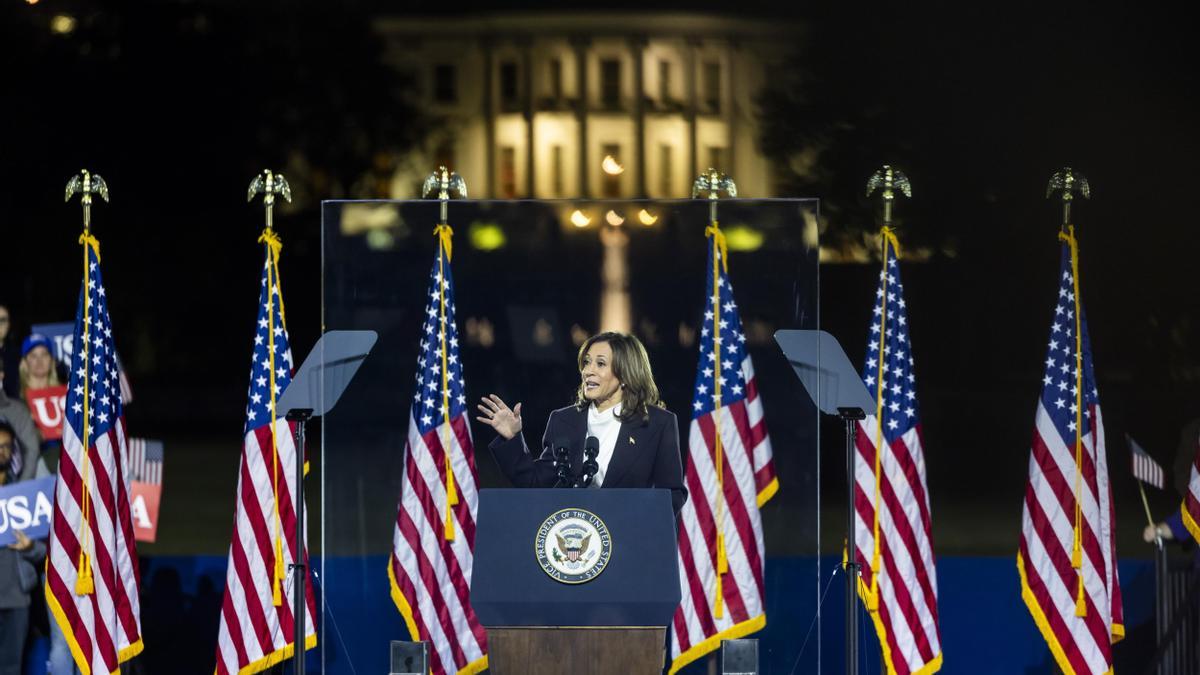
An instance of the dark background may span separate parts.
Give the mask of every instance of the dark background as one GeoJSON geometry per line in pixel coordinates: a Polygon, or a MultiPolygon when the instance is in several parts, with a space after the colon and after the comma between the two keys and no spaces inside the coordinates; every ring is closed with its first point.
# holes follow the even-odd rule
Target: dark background
{"type": "MultiPolygon", "coordinates": [[[[765,149],[785,167],[801,167],[798,156],[816,157],[806,170],[783,175],[783,195],[820,198],[827,245],[850,243],[877,226],[862,183],[884,161],[904,168],[914,184],[914,198],[899,204],[901,246],[928,247],[930,261],[904,265],[938,553],[1010,556],[1015,551],[1028,452],[1057,274],[1059,207],[1043,198],[1048,175],[1067,164],[1088,175],[1094,196],[1074,208],[1081,241],[1081,277],[1108,437],[1122,556],[1149,556],[1138,535],[1144,522],[1121,436],[1132,433],[1170,472],[1184,423],[1200,415],[1200,305],[1196,294],[1197,74],[1193,29],[1174,8],[1008,7],[935,12],[909,7],[786,7],[740,2],[737,12],[796,22],[796,53],[761,99],[765,149]]],[[[284,239],[283,274],[293,345],[302,354],[319,334],[321,198],[384,198],[382,176],[432,121],[403,95],[408,84],[380,64],[369,20],[382,14],[438,13],[451,22],[459,12],[562,8],[546,3],[437,7],[384,3],[93,2],[44,0],[35,5],[6,0],[0,6],[0,56],[5,65],[0,108],[0,300],[11,309],[18,338],[34,323],[73,317],[79,284],[78,205],[62,205],[62,186],[83,166],[104,175],[115,201],[95,209],[112,317],[137,398],[127,413],[133,434],[168,439],[162,540],[145,552],[224,554],[227,544],[261,255],[261,210],[242,199],[249,179],[264,167],[305,166],[291,177],[298,200],[276,220],[284,239]],[[55,35],[48,27],[58,12],[78,19],[71,35],[55,35]]],[[[877,266],[827,264],[821,268],[821,325],[841,338],[855,361],[861,361],[877,266]]],[[[674,315],[675,299],[634,291],[638,316],[674,315]]],[[[686,355],[657,365],[659,381],[690,383],[695,374],[686,355]]],[[[841,472],[827,469],[820,476],[827,504],[840,500],[841,472]]],[[[840,466],[837,426],[825,433],[824,467],[840,466]]],[[[837,547],[841,509],[827,509],[825,552],[837,547]]],[[[655,9],[725,12],[719,3],[657,3],[655,9]]],[[[1149,495],[1159,518],[1179,503],[1171,489],[1149,495]]],[[[471,367],[472,389],[500,386],[486,368],[471,367]]],[[[579,293],[594,293],[595,280],[578,282],[579,293]]],[[[610,2],[590,9],[627,9],[635,5],[610,2]]],[[[769,535],[768,551],[790,552],[769,535]]]]}

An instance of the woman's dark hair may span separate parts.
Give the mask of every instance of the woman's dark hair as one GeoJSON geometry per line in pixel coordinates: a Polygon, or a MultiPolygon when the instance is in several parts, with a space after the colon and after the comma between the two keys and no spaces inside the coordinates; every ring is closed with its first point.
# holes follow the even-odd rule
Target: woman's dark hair
{"type": "MultiPolygon", "coordinates": [[[[658,388],[654,381],[648,355],[642,343],[634,336],[616,332],[604,332],[590,337],[581,345],[577,358],[577,366],[582,372],[585,356],[593,344],[600,342],[608,343],[612,351],[612,371],[622,385],[621,414],[617,417],[624,423],[638,417],[649,419],[648,406],[665,407],[661,401],[658,388]]],[[[581,409],[588,405],[582,382],[577,390],[575,406],[581,409]]]]}
{"type": "MultiPolygon", "coordinates": [[[[15,457],[18,452],[21,452],[21,449],[17,434],[14,428],[7,420],[0,418],[0,433],[8,433],[13,444],[13,457],[15,457]]],[[[9,464],[4,465],[4,470],[6,470],[13,465],[11,457],[9,464]]]]}

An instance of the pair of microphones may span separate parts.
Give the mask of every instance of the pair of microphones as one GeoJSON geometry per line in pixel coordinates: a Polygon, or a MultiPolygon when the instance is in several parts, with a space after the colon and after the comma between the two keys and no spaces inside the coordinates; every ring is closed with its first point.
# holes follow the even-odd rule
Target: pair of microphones
{"type": "Polygon", "coordinates": [[[570,454],[571,450],[571,443],[565,438],[557,438],[552,444],[555,467],[558,479],[554,487],[583,488],[590,487],[598,470],[597,458],[599,450],[599,440],[594,436],[588,436],[585,441],[584,450],[584,459],[581,475],[576,479],[573,474],[572,465],[570,454]]]}

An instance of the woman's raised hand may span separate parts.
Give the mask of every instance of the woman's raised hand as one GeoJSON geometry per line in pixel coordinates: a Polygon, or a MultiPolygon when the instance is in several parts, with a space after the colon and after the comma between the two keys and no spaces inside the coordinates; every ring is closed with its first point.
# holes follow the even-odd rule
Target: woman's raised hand
{"type": "Polygon", "coordinates": [[[521,403],[517,403],[511,410],[497,395],[493,394],[483,398],[481,404],[477,406],[482,415],[477,416],[477,420],[492,427],[496,432],[507,440],[515,437],[522,430],[522,420],[520,415],[521,403]]]}

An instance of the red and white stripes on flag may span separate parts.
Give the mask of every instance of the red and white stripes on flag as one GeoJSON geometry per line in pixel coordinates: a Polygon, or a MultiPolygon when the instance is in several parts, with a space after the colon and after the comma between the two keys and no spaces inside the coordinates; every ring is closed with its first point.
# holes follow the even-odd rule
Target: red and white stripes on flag
{"type": "MultiPolygon", "coordinates": [[[[277,530],[273,522],[275,505],[272,487],[272,436],[270,424],[246,433],[238,483],[234,536],[231,545],[218,636],[216,674],[225,675],[261,672],[293,656],[294,614],[294,586],[289,573],[278,582],[279,602],[275,602],[275,543],[282,535],[284,571],[296,559],[295,532],[295,514],[292,497],[295,493],[295,446],[290,423],[281,419],[274,425],[279,457],[278,486],[279,521],[277,530]]],[[[305,650],[316,646],[315,622],[316,610],[310,576],[305,581],[307,614],[305,618],[305,650]]],[[[306,563],[308,558],[306,548],[302,554],[306,563]]]]}
{"type": "Polygon", "coordinates": [[[1064,241],[1057,301],[1051,329],[1041,395],[1037,407],[1023,511],[1018,566],[1024,600],[1060,668],[1068,674],[1098,674],[1112,672],[1112,644],[1124,636],[1123,609],[1116,565],[1115,516],[1107,464],[1104,430],[1087,329],[1079,293],[1077,246],[1072,226],[1059,237],[1064,241]]]}
{"type": "Polygon", "coordinates": [[[131,481],[157,485],[162,484],[164,454],[162,441],[133,438],[129,438],[128,443],[128,473],[131,481]]]}
{"type": "Polygon", "coordinates": [[[1164,470],[1130,435],[1125,436],[1131,452],[1131,470],[1134,477],[1141,481],[1162,490],[1164,483],[1164,470]]]}
{"type": "MultiPolygon", "coordinates": [[[[295,472],[297,457],[293,425],[275,414],[276,403],[290,382],[293,366],[278,275],[279,239],[268,229],[259,240],[267,245],[261,287],[237,491],[235,516],[217,644],[215,674],[220,675],[245,674],[263,671],[294,655],[294,582],[291,572],[293,562],[301,559],[309,570],[306,542],[296,542],[295,472]]],[[[316,646],[315,604],[310,575],[305,574],[304,650],[316,646]]]]}
{"type": "Polygon", "coordinates": [[[106,295],[100,272],[99,242],[85,233],[84,279],[74,333],[75,350],[67,395],[61,454],[48,547],[45,592],[50,611],[66,637],[77,667],[86,675],[117,673],[121,664],[142,651],[138,564],[130,506],[129,478],[126,472],[127,442],[106,295]]]}
{"type": "Polygon", "coordinates": [[[858,590],[873,620],[887,670],[892,675],[928,674],[940,670],[943,660],[938,621],[938,591],[924,455],[905,298],[898,262],[898,244],[890,228],[882,229],[884,253],[863,372],[864,383],[877,402],[877,408],[857,425],[855,475],[855,554],[862,571],[858,590]]]}
{"type": "Polygon", "coordinates": [[[488,668],[486,633],[469,603],[478,500],[477,477],[472,439],[467,418],[465,388],[456,326],[453,281],[450,267],[449,226],[438,225],[439,252],[432,269],[416,374],[415,393],[409,416],[398,509],[388,570],[392,599],[402,615],[412,639],[430,642],[430,667],[435,675],[450,673],[473,674],[488,668]]]}
{"type": "Polygon", "coordinates": [[[707,229],[713,241],[708,260],[705,312],[700,333],[700,352],[692,405],[692,419],[688,433],[689,456],[684,480],[690,496],[679,513],[678,551],[682,601],[671,622],[671,674],[719,647],[721,640],[741,637],[763,628],[766,623],[764,576],[765,551],[760,509],[778,489],[769,437],[737,306],[725,266],[724,236],[715,225],[707,229]]]}
{"type": "Polygon", "coordinates": [[[1196,541],[1200,541],[1200,439],[1198,439],[1196,456],[1191,467],[1188,490],[1181,507],[1183,523],[1196,541]]]}

